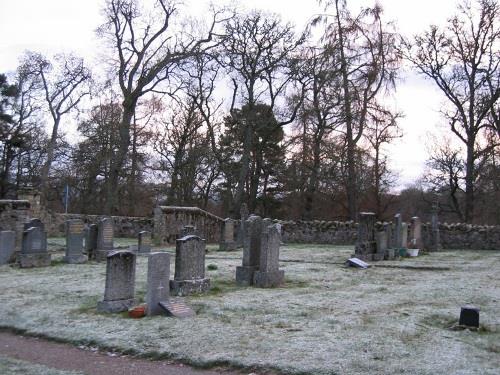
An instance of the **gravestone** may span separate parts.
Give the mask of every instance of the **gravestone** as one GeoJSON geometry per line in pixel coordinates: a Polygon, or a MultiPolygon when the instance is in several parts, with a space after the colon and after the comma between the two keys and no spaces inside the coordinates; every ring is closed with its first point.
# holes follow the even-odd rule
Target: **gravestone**
{"type": "Polygon", "coordinates": [[[101,261],[106,260],[109,252],[113,250],[114,244],[114,229],[113,220],[110,218],[104,218],[99,221],[98,226],[97,248],[96,253],[96,260],[101,261]]]}
{"type": "Polygon", "coordinates": [[[85,230],[85,252],[87,253],[88,259],[89,260],[95,260],[96,258],[97,245],[98,237],[98,225],[96,224],[90,224],[85,230]]]}
{"type": "Polygon", "coordinates": [[[243,253],[242,266],[238,266],[236,269],[236,281],[238,285],[245,286],[252,285],[254,277],[254,272],[259,270],[260,260],[262,225],[262,221],[261,217],[252,214],[246,221],[244,225],[245,232],[243,240],[243,253]]]}
{"type": "Polygon", "coordinates": [[[437,204],[434,204],[432,207],[431,219],[430,238],[429,250],[432,251],[437,251],[442,250],[442,247],[440,239],[440,232],[439,225],[438,212],[439,208],[437,204]]]}
{"type": "Polygon", "coordinates": [[[140,231],[138,235],[138,253],[141,254],[147,254],[151,252],[151,247],[152,241],[151,232],[147,231],[140,231]]]}
{"type": "Polygon", "coordinates": [[[408,224],[404,222],[403,222],[401,226],[401,243],[402,245],[400,249],[407,249],[408,245],[408,224]]]}
{"type": "Polygon", "coordinates": [[[170,270],[170,254],[163,252],[149,253],[148,260],[147,287],[146,297],[147,313],[148,316],[160,315],[164,312],[160,304],[162,302],[168,302],[170,293],[169,292],[170,284],[169,286],[170,270]]]}
{"type": "Polygon", "coordinates": [[[205,240],[195,235],[189,235],[176,240],[176,248],[175,269],[174,280],[170,280],[170,289],[174,295],[180,296],[184,296],[196,293],[203,293],[208,291],[210,287],[210,279],[205,278],[205,240]]]}
{"type": "Polygon", "coordinates": [[[0,231],[0,265],[6,264],[14,260],[15,248],[15,241],[16,235],[15,231],[0,231]]]}
{"type": "Polygon", "coordinates": [[[221,227],[221,237],[219,249],[221,251],[229,251],[236,250],[237,246],[234,240],[234,220],[230,218],[226,218],[224,222],[221,227]]]}
{"type": "Polygon", "coordinates": [[[347,265],[352,266],[350,267],[355,267],[359,268],[366,269],[371,266],[369,264],[357,258],[349,258],[347,261],[347,265]]]}
{"type": "Polygon", "coordinates": [[[237,234],[237,247],[240,248],[244,246],[244,239],[246,232],[245,225],[247,218],[248,220],[249,214],[248,207],[246,203],[242,203],[241,205],[240,212],[240,223],[237,234]]]}
{"type": "Polygon", "coordinates": [[[41,267],[50,266],[51,262],[51,256],[47,251],[47,246],[46,233],[38,226],[36,227],[31,227],[24,231],[23,234],[22,247],[19,256],[19,263],[21,268],[41,267]]]}
{"type": "Polygon", "coordinates": [[[480,309],[476,307],[472,306],[465,306],[461,308],[459,323],[459,325],[468,327],[479,328],[479,315],[480,309]]]}
{"type": "Polygon", "coordinates": [[[373,256],[374,261],[380,261],[385,259],[387,253],[388,247],[388,243],[387,232],[385,231],[380,231],[376,233],[376,252],[373,256]]]}
{"type": "Polygon", "coordinates": [[[397,213],[394,217],[395,224],[394,233],[394,246],[397,250],[406,246],[403,246],[401,234],[402,234],[402,219],[401,214],[397,213]]]}
{"type": "Polygon", "coordinates": [[[68,263],[73,264],[79,264],[87,262],[87,258],[84,254],[84,222],[79,219],[66,220],[66,251],[64,260],[68,263]]]}
{"type": "Polygon", "coordinates": [[[282,284],[284,280],[284,271],[279,269],[279,251],[281,240],[280,230],[278,225],[266,225],[270,222],[263,220],[260,255],[259,262],[259,269],[254,272],[254,277],[253,284],[258,287],[266,288],[271,287],[276,287],[282,284]]]}
{"type": "Polygon", "coordinates": [[[47,236],[45,230],[45,226],[43,222],[39,219],[37,218],[33,218],[28,221],[29,222],[24,223],[24,232],[28,229],[33,227],[40,228],[40,229],[45,235],[43,239],[44,243],[42,244],[42,248],[47,248],[47,236]]]}
{"type": "Polygon", "coordinates": [[[167,301],[159,303],[161,308],[165,311],[168,316],[180,318],[186,318],[195,316],[195,313],[183,300],[174,298],[167,301]]]}
{"type": "Polygon", "coordinates": [[[133,252],[127,251],[110,251],[107,256],[105,290],[103,301],[98,302],[97,310],[101,312],[115,313],[117,312],[126,311],[135,304],[135,278],[136,256],[133,252]]]}
{"type": "Polygon", "coordinates": [[[355,256],[360,259],[366,261],[370,261],[374,260],[374,256],[376,253],[375,228],[375,214],[370,212],[361,212],[359,215],[359,219],[357,235],[357,239],[355,247],[355,256]]]}
{"type": "Polygon", "coordinates": [[[420,249],[421,251],[423,250],[422,231],[422,225],[421,221],[419,217],[412,217],[411,221],[410,232],[410,241],[414,244],[415,248],[420,249]]]}

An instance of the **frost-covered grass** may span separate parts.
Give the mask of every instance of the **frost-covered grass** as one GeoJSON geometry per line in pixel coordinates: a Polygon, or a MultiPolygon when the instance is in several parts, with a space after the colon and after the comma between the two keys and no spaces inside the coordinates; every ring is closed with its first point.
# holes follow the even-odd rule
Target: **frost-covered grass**
{"type": "MultiPolygon", "coordinates": [[[[208,295],[187,298],[198,314],[194,319],[178,320],[161,316],[136,320],[127,318],[125,314],[98,314],[95,309],[97,302],[103,296],[105,264],[66,265],[55,261],[53,267],[23,270],[7,266],[0,267],[0,325],[61,340],[157,358],[167,357],[202,366],[221,364],[258,368],[272,368],[286,373],[343,374],[367,373],[372,374],[402,373],[415,374],[497,374],[500,364],[500,252],[448,251],[400,261],[378,263],[382,265],[450,267],[445,271],[374,267],[367,270],[348,268],[341,265],[354,250],[350,247],[307,245],[282,246],[280,257],[287,284],[275,290],[237,287],[234,281],[235,267],[241,263],[241,252],[208,252],[206,261],[208,277],[212,279],[212,289],[208,295]],[[481,328],[478,332],[449,330],[457,322],[461,306],[468,303],[481,307],[481,328]]],[[[136,291],[139,299],[145,298],[147,258],[138,257],[136,291]]]]}
{"type": "Polygon", "coordinates": [[[3,356],[0,356],[0,374],[4,374],[35,375],[84,375],[80,372],[68,371],[64,371],[55,369],[40,365],[3,356]]]}

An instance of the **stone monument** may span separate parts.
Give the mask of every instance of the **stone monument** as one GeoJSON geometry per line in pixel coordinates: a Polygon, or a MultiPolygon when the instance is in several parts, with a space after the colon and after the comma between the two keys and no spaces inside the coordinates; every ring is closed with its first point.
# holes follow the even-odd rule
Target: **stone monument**
{"type": "Polygon", "coordinates": [[[170,293],[169,294],[170,285],[169,287],[170,269],[170,254],[163,252],[149,253],[148,260],[147,285],[146,299],[147,307],[146,312],[148,316],[160,315],[164,313],[164,311],[160,303],[168,302],[170,293]]]}
{"type": "Polygon", "coordinates": [[[237,247],[234,238],[234,220],[230,218],[226,218],[221,228],[221,233],[219,251],[229,251],[236,250],[237,247]]]}
{"type": "Polygon", "coordinates": [[[73,264],[79,264],[87,262],[87,258],[84,254],[84,222],[79,219],[66,220],[66,251],[64,260],[68,263],[73,264]]]}
{"type": "Polygon", "coordinates": [[[278,224],[272,225],[264,225],[268,223],[265,219],[264,224],[262,228],[261,245],[259,261],[259,269],[254,272],[254,277],[253,282],[255,286],[265,288],[272,287],[276,287],[282,284],[284,280],[284,271],[279,269],[279,250],[281,242],[281,238],[280,229],[278,224]]]}
{"type": "Polygon", "coordinates": [[[47,251],[47,246],[46,233],[38,226],[34,227],[31,227],[24,231],[21,251],[19,255],[19,263],[21,268],[41,267],[50,266],[51,262],[51,256],[47,251]]]}
{"type": "Polygon", "coordinates": [[[243,253],[242,266],[238,266],[236,269],[236,281],[238,285],[245,286],[253,285],[254,276],[254,272],[258,270],[260,265],[261,240],[262,228],[262,218],[252,214],[245,222],[243,227],[245,231],[243,238],[243,253]]]}
{"type": "Polygon", "coordinates": [[[113,250],[114,244],[114,229],[113,220],[110,218],[104,218],[99,221],[98,226],[97,248],[96,253],[96,261],[102,261],[106,260],[109,252],[113,250]]]}

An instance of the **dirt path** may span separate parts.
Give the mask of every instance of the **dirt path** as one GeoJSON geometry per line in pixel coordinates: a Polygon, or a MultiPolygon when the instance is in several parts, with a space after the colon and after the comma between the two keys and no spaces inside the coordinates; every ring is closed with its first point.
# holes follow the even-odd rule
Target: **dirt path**
{"type": "Polygon", "coordinates": [[[0,332],[0,355],[61,370],[79,371],[89,375],[135,375],[139,374],[158,375],[214,375],[218,374],[231,375],[240,375],[244,373],[224,369],[206,370],[197,370],[185,365],[173,363],[168,361],[152,361],[124,356],[112,356],[97,352],[77,348],[67,344],[56,343],[42,339],[22,336],[6,332],[0,332]]]}

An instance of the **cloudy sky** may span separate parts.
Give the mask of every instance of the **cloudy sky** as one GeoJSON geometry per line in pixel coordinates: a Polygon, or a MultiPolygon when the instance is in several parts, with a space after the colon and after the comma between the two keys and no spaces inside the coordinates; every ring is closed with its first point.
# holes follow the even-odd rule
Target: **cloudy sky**
{"type": "MultiPolygon", "coordinates": [[[[0,72],[14,71],[17,66],[19,56],[26,50],[36,50],[48,55],[63,51],[71,51],[82,56],[93,66],[101,44],[93,32],[102,20],[100,10],[105,0],[0,0],[0,72]]],[[[425,160],[427,156],[426,141],[443,131],[439,110],[445,99],[429,82],[406,69],[396,91],[396,101],[398,109],[402,111],[405,117],[399,122],[405,136],[388,148],[392,167],[400,173],[400,188],[409,184],[422,174],[425,160]]],[[[401,34],[409,36],[420,32],[432,24],[442,25],[455,9],[457,0],[377,0],[384,10],[386,20],[394,20],[401,34]]],[[[313,15],[322,11],[315,0],[248,0],[241,3],[248,9],[256,8],[278,13],[286,20],[295,23],[300,30],[313,15]]],[[[202,17],[208,0],[189,0],[185,1],[187,9],[195,16],[202,17]]],[[[348,0],[349,7],[356,12],[360,7],[374,4],[372,0],[348,0]]],[[[235,2],[212,0],[217,5],[235,2]]]]}

